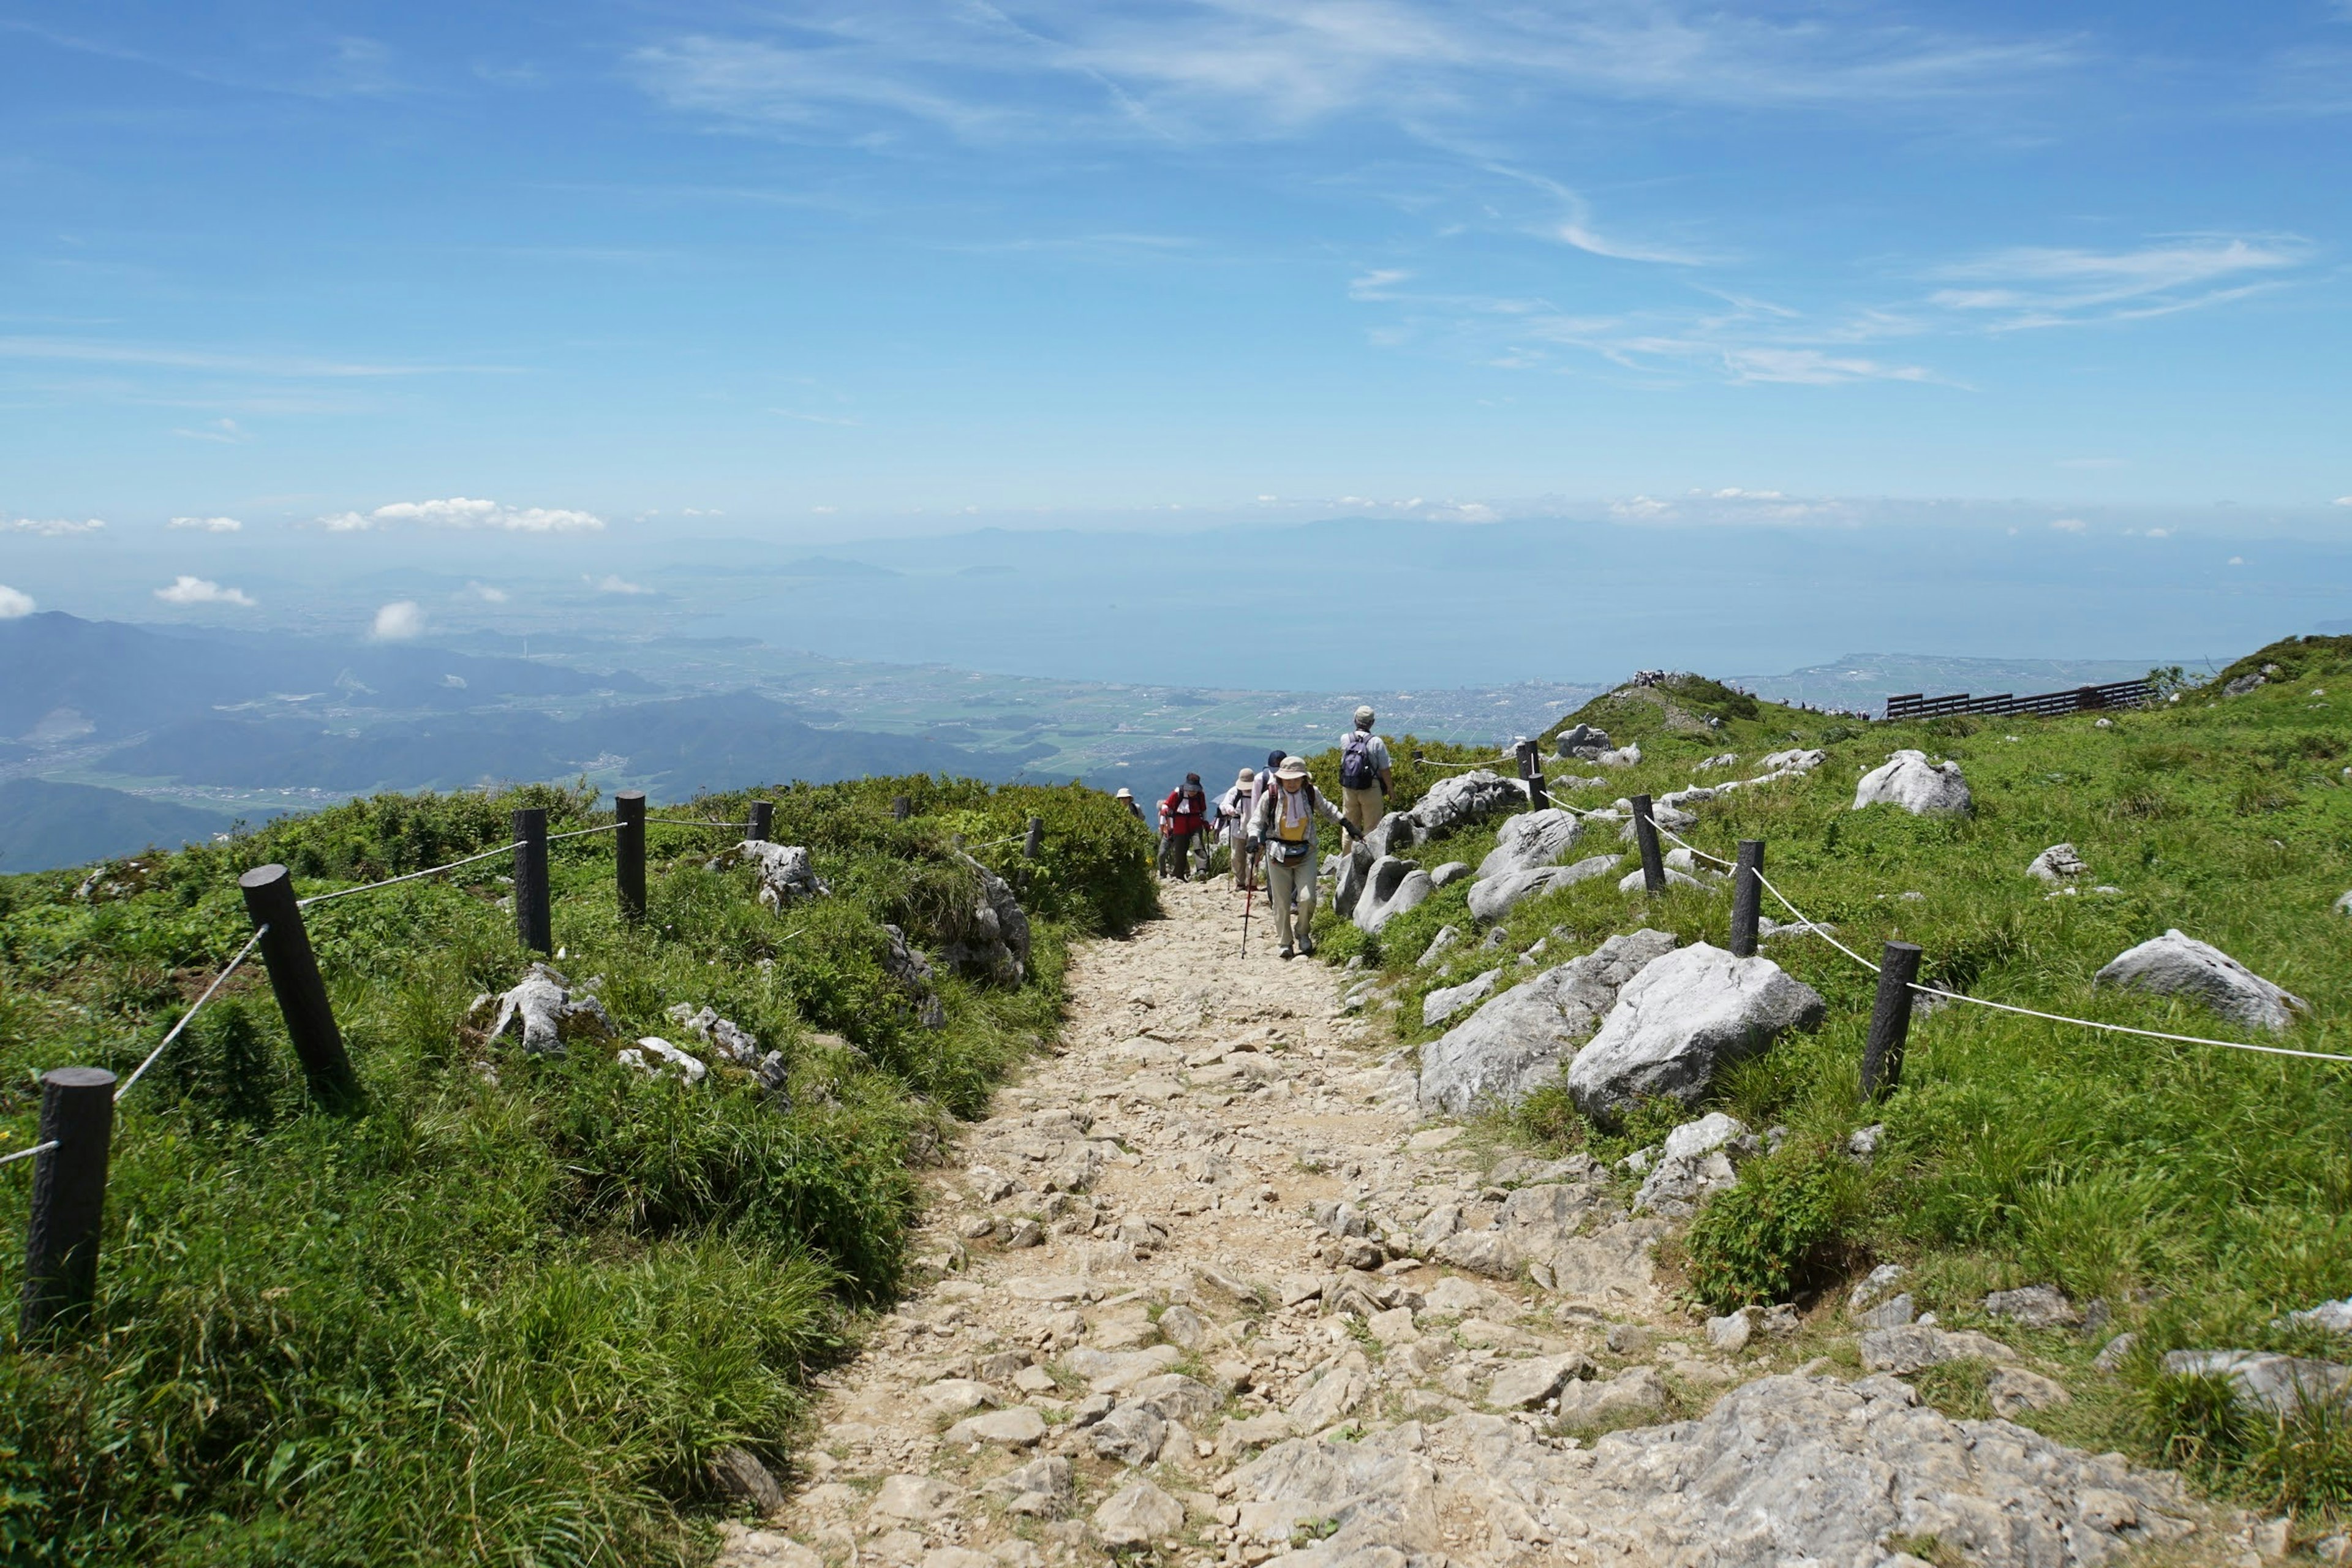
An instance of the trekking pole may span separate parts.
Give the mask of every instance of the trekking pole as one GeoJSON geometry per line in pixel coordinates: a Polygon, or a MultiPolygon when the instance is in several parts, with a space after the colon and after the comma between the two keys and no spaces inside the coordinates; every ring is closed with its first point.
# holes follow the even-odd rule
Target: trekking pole
{"type": "Polygon", "coordinates": [[[1242,934],[1241,956],[1245,959],[1247,940],[1251,912],[1254,902],[1255,882],[1254,879],[1245,884],[1245,900],[1244,919],[1242,934]]]}

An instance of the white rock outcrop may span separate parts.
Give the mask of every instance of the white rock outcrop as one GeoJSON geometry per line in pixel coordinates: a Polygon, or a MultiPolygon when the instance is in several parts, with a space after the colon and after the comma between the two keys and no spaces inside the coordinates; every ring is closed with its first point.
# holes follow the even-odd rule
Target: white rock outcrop
{"type": "Polygon", "coordinates": [[[1924,752],[1906,749],[1893,752],[1885,763],[1865,774],[1857,785],[1853,809],[1860,810],[1875,804],[1892,804],[1915,816],[1967,816],[1972,811],[1972,798],[1958,764],[1954,762],[1930,763],[1924,752]]]}
{"type": "Polygon", "coordinates": [[[1363,884],[1348,916],[1359,929],[1375,935],[1391,921],[1423,901],[1436,889],[1430,877],[1412,861],[1385,856],[1373,861],[1366,871],[1363,884]]]}
{"type": "Polygon", "coordinates": [[[1743,959],[1706,943],[1696,943],[1652,962],[1623,986],[1605,1021],[1570,1066],[1568,1084],[1580,1111],[1609,1126],[1639,1099],[1669,1095],[1689,1103],[1702,1095],[1722,1066],[1764,1052],[1782,1031],[1816,1026],[1826,1012],[1822,997],[1760,955],[1743,959]]]}
{"type": "Polygon", "coordinates": [[[1645,930],[1610,938],[1592,952],[1552,967],[1485,1002],[1473,1015],[1423,1048],[1418,1094],[1423,1107],[1460,1114],[1486,1100],[1512,1101],[1556,1075],[1560,1061],[1591,1037],[1616,1002],[1621,989],[1650,963],[1672,952],[1675,940],[1667,932],[1645,930]]]}
{"type": "Polygon", "coordinates": [[[1577,816],[1557,807],[1514,816],[1499,830],[1496,847],[1481,860],[1475,874],[1481,880],[1513,872],[1555,864],[1582,836],[1582,822],[1577,816]]]}
{"type": "Polygon", "coordinates": [[[1622,858],[1612,853],[1584,858],[1569,866],[1549,866],[1511,871],[1474,883],[1468,896],[1469,910],[1475,919],[1488,922],[1499,920],[1520,902],[1612,871],[1622,858]]]}
{"type": "Polygon", "coordinates": [[[2027,874],[2052,885],[2059,885],[2083,874],[2088,868],[2072,843],[2060,843],[2044,849],[2026,868],[2027,874]]]}
{"type": "Polygon", "coordinates": [[[2307,1005],[2302,999],[2258,975],[2221,950],[2172,929],[2118,955],[2094,975],[2094,985],[2109,985],[2200,1001],[2220,1016],[2251,1029],[2283,1032],[2307,1005]]]}

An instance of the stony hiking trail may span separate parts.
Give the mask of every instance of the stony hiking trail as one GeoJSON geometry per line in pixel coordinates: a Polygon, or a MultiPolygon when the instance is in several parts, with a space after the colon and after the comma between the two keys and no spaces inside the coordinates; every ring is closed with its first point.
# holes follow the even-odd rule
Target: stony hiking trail
{"type": "Polygon", "coordinates": [[[1864,1341],[1865,1372],[1815,1357],[1846,1302],[1710,1328],[1681,1310],[1654,1281],[1648,1252],[1671,1222],[1627,1215],[1623,1187],[1584,1158],[1549,1163],[1475,1148],[1457,1125],[1420,1114],[1412,1060],[1340,1002],[1342,977],[1318,962],[1281,962],[1255,922],[1246,963],[1236,958],[1240,900],[1222,885],[1166,887],[1166,918],[1075,953],[1064,1054],[1041,1058],[948,1152],[916,1250],[940,1275],[875,1326],[862,1354],[824,1380],[816,1438],[782,1502],[760,1526],[728,1525],[723,1568],[888,1564],[987,1568],[1129,1560],[1327,1568],[1482,1568],[1487,1564],[1890,1565],[2068,1568],[2162,1547],[2168,1560],[2258,1564],[2263,1532],[2191,1501],[2174,1477],[2074,1450],[2005,1420],[1951,1421],[1895,1374],[1960,1353],[2011,1361],[2017,1398],[2050,1386],[2001,1344],[1910,1324],[1864,1341]]]}

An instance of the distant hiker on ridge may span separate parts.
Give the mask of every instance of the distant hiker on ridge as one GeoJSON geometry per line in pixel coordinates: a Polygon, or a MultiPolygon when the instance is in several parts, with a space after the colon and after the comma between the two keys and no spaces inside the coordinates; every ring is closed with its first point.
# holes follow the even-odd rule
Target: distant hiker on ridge
{"type": "Polygon", "coordinates": [[[1270,902],[1273,906],[1281,957],[1287,960],[1297,951],[1313,953],[1311,927],[1317,896],[1316,820],[1319,816],[1340,825],[1350,836],[1361,837],[1355,826],[1316,790],[1304,760],[1286,756],[1275,772],[1276,786],[1262,795],[1252,818],[1250,839],[1254,847],[1262,847],[1270,902]]]}
{"type": "Polygon", "coordinates": [[[1370,706],[1359,706],[1354,714],[1354,728],[1342,738],[1340,776],[1344,816],[1353,826],[1359,837],[1369,834],[1386,813],[1386,798],[1391,787],[1391,763],[1384,741],[1371,731],[1376,713],[1370,706]]]}
{"type": "Polygon", "coordinates": [[[1240,769],[1235,783],[1216,801],[1216,826],[1230,849],[1234,890],[1248,890],[1254,887],[1254,858],[1247,843],[1249,812],[1255,795],[1256,772],[1246,766],[1240,769]]]}
{"type": "Polygon", "coordinates": [[[1117,791],[1114,798],[1125,804],[1134,816],[1139,821],[1143,819],[1142,808],[1129,788],[1122,786],[1117,791]]]}
{"type": "Polygon", "coordinates": [[[1195,848],[1199,847],[1209,822],[1209,805],[1200,775],[1193,772],[1159,805],[1163,846],[1161,873],[1184,880],[1192,872],[1191,860],[1195,848]]]}

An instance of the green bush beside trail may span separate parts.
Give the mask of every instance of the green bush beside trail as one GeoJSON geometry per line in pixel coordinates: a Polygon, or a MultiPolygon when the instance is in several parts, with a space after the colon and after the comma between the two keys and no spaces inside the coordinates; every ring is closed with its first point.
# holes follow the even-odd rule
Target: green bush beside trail
{"type": "MultiPolygon", "coordinates": [[[[786,1460],[808,1372],[842,1353],[853,1310],[900,1287],[919,1163],[950,1117],[977,1113],[992,1083],[1057,1027],[1065,945],[1074,934],[1124,928],[1154,911],[1149,831],[1097,793],[914,778],[772,791],[777,839],[807,845],[835,895],[776,915],[757,904],[749,871],[703,868],[736,836],[712,827],[656,827],[649,836],[649,921],[635,931],[618,921],[609,836],[552,847],[556,967],[598,988],[625,1037],[654,1033],[696,1049],[665,1009],[709,1005],[786,1055],[790,1110],[731,1069],[692,1089],[614,1064],[610,1046],[541,1059],[459,1034],[470,1000],[513,985],[527,962],[500,899],[504,860],[312,908],[308,921],[364,1095],[352,1112],[312,1110],[257,963],[210,1007],[120,1107],[95,1324],[0,1356],[0,1560],[62,1563],[648,1563],[699,1561],[719,1510],[704,1466],[724,1443],[786,1460]],[[927,949],[964,934],[979,881],[950,850],[957,835],[1014,885],[1035,924],[1029,980],[1009,990],[941,973],[946,1026],[927,1029],[882,967],[886,921],[927,949]],[[1012,843],[1032,814],[1045,817],[1045,856],[1032,866],[1012,843]]],[[[74,1063],[130,1071],[248,932],[235,874],[271,859],[293,867],[305,893],[397,875],[506,843],[514,806],[548,806],[552,831],[600,824],[592,792],[532,787],[505,795],[378,796],[181,852],[79,871],[0,879],[0,1150],[33,1141],[40,1069],[74,1063]]],[[[28,1185],[23,1165],[0,1175],[0,1227],[21,1236],[28,1185]]],[[[740,819],[746,795],[711,797],[655,815],[740,819]]],[[[20,1289],[21,1254],[0,1247],[0,1290],[20,1289]]]]}

